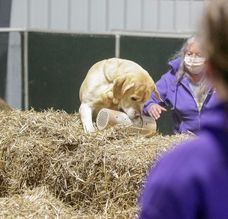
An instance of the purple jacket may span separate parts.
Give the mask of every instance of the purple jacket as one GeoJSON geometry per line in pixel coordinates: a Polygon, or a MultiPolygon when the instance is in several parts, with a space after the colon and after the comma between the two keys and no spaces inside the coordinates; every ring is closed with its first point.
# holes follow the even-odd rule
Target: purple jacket
{"type": "Polygon", "coordinates": [[[149,174],[140,202],[141,210],[139,214],[139,219],[224,219],[228,219],[228,122],[228,105],[222,103],[213,110],[207,118],[197,138],[193,140],[183,143],[167,154],[165,154],[149,174]]]}
{"type": "MultiPolygon", "coordinates": [[[[212,107],[216,105],[217,101],[213,90],[211,89],[208,93],[203,104],[201,111],[199,111],[191,90],[189,85],[189,81],[185,75],[178,83],[175,75],[179,67],[180,63],[180,58],[168,62],[171,68],[166,74],[164,74],[161,78],[156,84],[158,91],[159,91],[164,104],[171,109],[175,127],[174,128],[174,133],[180,133],[188,131],[194,132],[198,131],[201,127],[201,118],[202,114],[212,107]]],[[[144,105],[144,109],[143,110],[144,114],[148,115],[148,109],[151,104],[155,103],[162,104],[162,103],[158,101],[153,92],[150,98],[144,105]]]]}

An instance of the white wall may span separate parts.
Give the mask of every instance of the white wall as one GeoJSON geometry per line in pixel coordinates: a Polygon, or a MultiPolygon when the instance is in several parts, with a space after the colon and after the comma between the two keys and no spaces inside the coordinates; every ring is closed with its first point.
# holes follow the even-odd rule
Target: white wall
{"type": "Polygon", "coordinates": [[[158,32],[175,32],[173,33],[191,32],[195,30],[204,5],[207,0],[12,0],[12,4],[11,27],[16,27],[20,28],[53,30],[79,32],[93,32],[104,33],[111,32],[115,30],[129,31],[158,32]]]}

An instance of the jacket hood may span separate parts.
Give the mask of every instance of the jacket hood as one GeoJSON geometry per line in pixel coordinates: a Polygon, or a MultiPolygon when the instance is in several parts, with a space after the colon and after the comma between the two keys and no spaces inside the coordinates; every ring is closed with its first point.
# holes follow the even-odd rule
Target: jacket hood
{"type": "Polygon", "coordinates": [[[169,67],[170,66],[172,73],[174,73],[175,74],[178,70],[180,66],[181,62],[181,58],[179,57],[175,59],[168,62],[169,67]]]}

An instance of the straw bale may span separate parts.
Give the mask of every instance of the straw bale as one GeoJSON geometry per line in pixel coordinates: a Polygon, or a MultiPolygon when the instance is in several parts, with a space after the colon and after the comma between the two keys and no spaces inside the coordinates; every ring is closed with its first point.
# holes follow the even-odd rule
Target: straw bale
{"type": "Polygon", "coordinates": [[[18,111],[0,112],[0,195],[9,197],[16,194],[22,194],[25,189],[33,189],[39,186],[44,186],[48,187],[50,193],[63,202],[74,207],[74,209],[82,215],[103,215],[100,217],[111,218],[117,215],[121,218],[128,218],[136,211],[135,207],[137,198],[141,184],[148,168],[163,152],[171,149],[177,143],[190,137],[186,135],[163,136],[158,133],[150,138],[146,138],[139,134],[131,132],[126,128],[122,126],[117,126],[89,135],[84,134],[78,113],[68,114],[63,111],[55,111],[51,109],[43,112],[36,112],[32,110],[22,112],[18,111]]]}
{"type": "Polygon", "coordinates": [[[131,209],[127,211],[122,214],[117,213],[113,215],[103,214],[93,214],[91,211],[90,214],[84,214],[80,211],[76,211],[70,206],[65,205],[65,204],[53,196],[46,187],[38,187],[32,190],[24,190],[22,194],[16,194],[10,197],[0,198],[0,218],[16,218],[20,219],[25,218],[50,218],[52,219],[57,218],[61,218],[65,219],[69,218],[74,219],[85,219],[120,218],[118,219],[125,218],[131,218],[135,216],[131,213],[136,212],[131,209]]]}
{"type": "Polygon", "coordinates": [[[4,198],[0,198],[0,218],[43,218],[77,218],[74,210],[72,207],[66,206],[61,201],[56,199],[55,197],[50,194],[46,187],[38,187],[33,190],[25,190],[22,194],[4,198]]]}

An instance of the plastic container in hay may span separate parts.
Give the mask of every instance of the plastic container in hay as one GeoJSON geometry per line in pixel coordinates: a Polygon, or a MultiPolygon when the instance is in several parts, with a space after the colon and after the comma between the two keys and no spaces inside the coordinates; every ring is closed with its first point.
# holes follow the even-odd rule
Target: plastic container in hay
{"type": "Polygon", "coordinates": [[[122,112],[109,109],[105,108],[104,108],[99,111],[99,112],[96,119],[96,124],[99,130],[102,130],[108,127],[108,126],[112,126],[118,124],[128,125],[132,125],[132,122],[126,114],[122,112]]]}
{"type": "Polygon", "coordinates": [[[96,119],[96,124],[99,130],[102,130],[108,127],[108,126],[112,126],[117,124],[121,124],[129,126],[129,131],[132,132],[139,133],[144,135],[147,137],[149,137],[155,134],[156,132],[157,127],[156,122],[153,118],[147,116],[143,116],[136,118],[138,119],[130,120],[130,118],[126,115],[128,114],[119,111],[111,110],[106,108],[102,108],[99,112],[96,119]]]}
{"type": "Polygon", "coordinates": [[[132,121],[133,123],[133,127],[132,125],[131,130],[139,133],[145,135],[143,136],[149,137],[155,134],[157,129],[157,125],[155,119],[152,119],[154,118],[148,116],[142,115],[142,116],[137,118],[132,121]]]}

